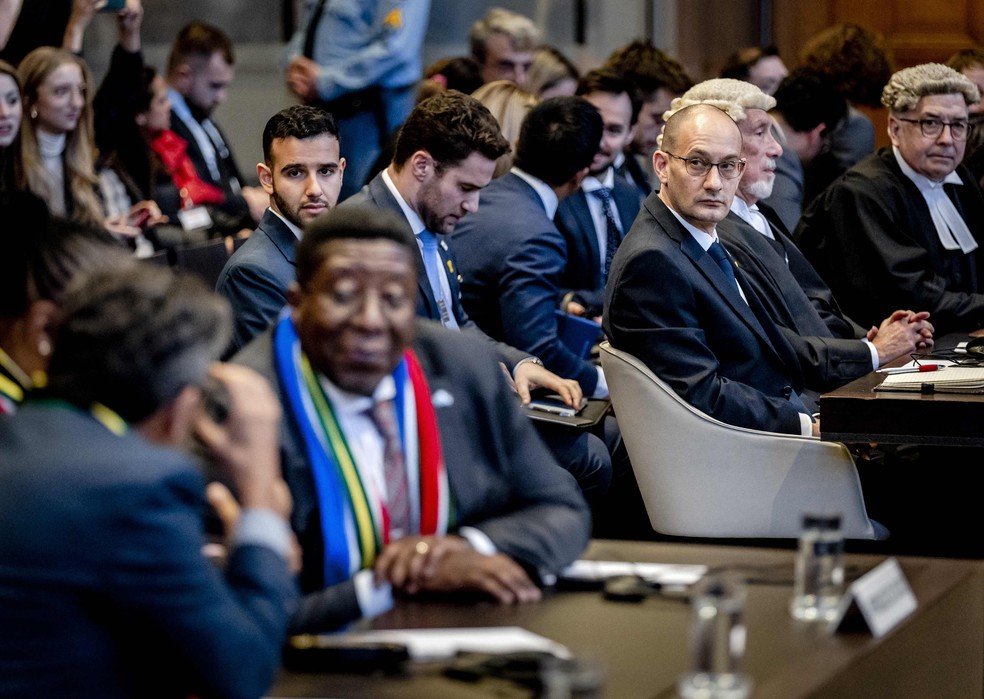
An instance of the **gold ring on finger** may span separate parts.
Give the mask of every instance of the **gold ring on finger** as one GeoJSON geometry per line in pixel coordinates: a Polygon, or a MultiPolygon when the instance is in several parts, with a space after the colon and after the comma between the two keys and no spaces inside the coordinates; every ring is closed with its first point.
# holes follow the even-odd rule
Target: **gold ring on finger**
{"type": "Polygon", "coordinates": [[[429,544],[421,540],[416,543],[415,548],[416,553],[420,555],[426,555],[430,548],[429,544]]]}

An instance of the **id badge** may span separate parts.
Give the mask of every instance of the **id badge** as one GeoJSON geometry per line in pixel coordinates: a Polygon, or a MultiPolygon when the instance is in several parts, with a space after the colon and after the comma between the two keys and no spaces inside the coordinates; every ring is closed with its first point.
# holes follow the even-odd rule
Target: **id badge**
{"type": "Polygon", "coordinates": [[[178,218],[184,231],[189,231],[199,229],[209,229],[212,225],[212,220],[205,206],[198,206],[178,211],[178,218]]]}

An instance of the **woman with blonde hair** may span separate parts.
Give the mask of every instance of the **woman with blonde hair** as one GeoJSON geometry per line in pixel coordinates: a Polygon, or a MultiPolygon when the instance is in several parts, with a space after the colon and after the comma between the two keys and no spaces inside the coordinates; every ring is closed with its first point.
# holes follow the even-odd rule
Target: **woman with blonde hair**
{"type": "Polygon", "coordinates": [[[27,115],[22,124],[21,186],[42,199],[54,216],[93,226],[104,226],[102,208],[96,193],[98,182],[94,167],[95,154],[91,92],[92,80],[88,67],[82,59],[65,50],[51,47],[42,47],[30,52],[17,67],[23,82],[24,111],[27,115]]]}
{"type": "Polygon", "coordinates": [[[512,147],[512,151],[500,156],[497,161],[493,177],[498,177],[508,172],[512,166],[513,156],[520,132],[521,125],[528,111],[541,100],[537,95],[507,80],[499,80],[487,83],[473,92],[472,96],[488,108],[499,124],[501,132],[512,147]]]}

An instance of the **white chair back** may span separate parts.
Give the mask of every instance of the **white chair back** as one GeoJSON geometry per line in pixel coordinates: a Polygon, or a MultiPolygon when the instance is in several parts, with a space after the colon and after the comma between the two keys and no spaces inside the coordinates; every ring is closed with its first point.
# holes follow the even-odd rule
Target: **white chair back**
{"type": "Polygon", "coordinates": [[[752,430],[723,423],[690,406],[634,356],[611,347],[607,341],[601,345],[601,360],[610,390],[614,410],[652,526],[662,534],[695,537],[748,538],[798,538],[803,512],[840,512],[845,538],[876,539],[875,529],[866,512],[860,484],[852,457],[844,444],[823,442],[815,438],[752,430]]]}

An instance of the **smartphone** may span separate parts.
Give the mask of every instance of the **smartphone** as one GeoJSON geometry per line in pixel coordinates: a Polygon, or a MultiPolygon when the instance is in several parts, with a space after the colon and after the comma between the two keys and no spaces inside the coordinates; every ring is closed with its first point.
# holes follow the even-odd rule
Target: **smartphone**
{"type": "Polygon", "coordinates": [[[583,397],[580,405],[575,407],[569,406],[565,404],[559,395],[552,394],[538,399],[533,400],[526,406],[530,410],[536,410],[553,414],[565,417],[573,417],[582,409],[587,405],[587,399],[583,397]]]}
{"type": "Polygon", "coordinates": [[[105,6],[100,9],[99,12],[106,13],[113,12],[117,12],[125,8],[125,0],[108,0],[105,6]]]}
{"type": "Polygon", "coordinates": [[[151,211],[147,208],[141,208],[129,216],[127,223],[129,225],[143,230],[151,217],[151,211]]]}

